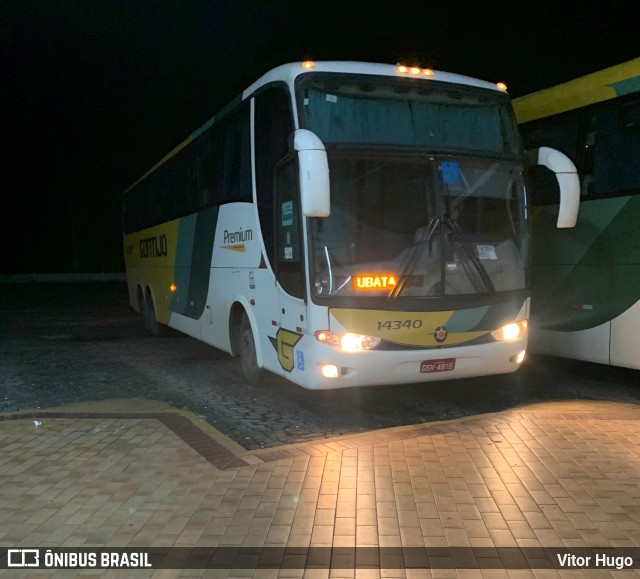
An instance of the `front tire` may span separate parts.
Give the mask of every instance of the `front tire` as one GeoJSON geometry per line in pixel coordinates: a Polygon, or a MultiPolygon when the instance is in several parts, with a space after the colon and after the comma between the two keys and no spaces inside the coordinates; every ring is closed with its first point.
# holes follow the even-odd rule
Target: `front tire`
{"type": "Polygon", "coordinates": [[[242,373],[245,380],[248,384],[255,386],[259,385],[263,376],[263,371],[258,365],[255,347],[255,343],[251,326],[248,318],[245,313],[242,319],[240,326],[239,341],[239,351],[242,373]]]}

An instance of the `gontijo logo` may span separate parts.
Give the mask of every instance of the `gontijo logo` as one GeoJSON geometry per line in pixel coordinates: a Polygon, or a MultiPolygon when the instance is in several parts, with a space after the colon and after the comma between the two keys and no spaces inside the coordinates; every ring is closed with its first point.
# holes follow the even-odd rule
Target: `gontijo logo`
{"type": "Polygon", "coordinates": [[[139,243],[139,252],[141,258],[149,258],[167,256],[168,248],[167,238],[165,234],[160,235],[141,239],[139,243]]]}

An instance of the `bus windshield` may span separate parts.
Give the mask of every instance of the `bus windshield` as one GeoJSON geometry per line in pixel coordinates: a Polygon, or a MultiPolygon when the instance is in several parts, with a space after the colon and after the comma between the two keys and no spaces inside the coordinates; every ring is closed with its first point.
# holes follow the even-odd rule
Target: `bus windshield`
{"type": "Polygon", "coordinates": [[[528,241],[522,167],[514,162],[474,157],[415,154],[392,155],[388,153],[336,150],[329,149],[329,156],[332,204],[330,217],[309,219],[309,243],[311,250],[311,289],[315,296],[375,296],[398,299],[486,293],[524,289],[528,241]]]}
{"type": "Polygon", "coordinates": [[[445,85],[436,81],[379,77],[372,79],[368,77],[355,78],[313,73],[304,79],[298,89],[302,126],[316,133],[325,144],[380,145],[403,147],[419,147],[441,151],[470,152],[512,157],[518,155],[519,143],[508,96],[500,92],[459,85],[445,85]]]}
{"type": "Polygon", "coordinates": [[[331,196],[331,216],[308,221],[312,294],[316,296],[379,296],[388,300],[488,293],[525,289],[528,237],[522,168],[518,161],[520,147],[508,95],[485,89],[413,79],[319,74],[306,76],[297,87],[302,126],[316,133],[324,141],[329,157],[331,196]]]}

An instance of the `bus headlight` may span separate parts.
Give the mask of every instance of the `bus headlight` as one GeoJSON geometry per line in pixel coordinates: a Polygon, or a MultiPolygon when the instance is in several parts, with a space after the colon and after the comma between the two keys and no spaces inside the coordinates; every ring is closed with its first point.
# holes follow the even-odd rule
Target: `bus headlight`
{"type": "Polygon", "coordinates": [[[521,321],[510,323],[495,331],[491,332],[491,334],[497,341],[508,341],[523,337],[526,333],[528,324],[526,319],[521,321]]]}
{"type": "Polygon", "coordinates": [[[316,339],[320,342],[348,352],[353,352],[372,349],[379,345],[382,339],[375,337],[366,335],[351,333],[338,333],[322,330],[315,333],[316,339]]]}

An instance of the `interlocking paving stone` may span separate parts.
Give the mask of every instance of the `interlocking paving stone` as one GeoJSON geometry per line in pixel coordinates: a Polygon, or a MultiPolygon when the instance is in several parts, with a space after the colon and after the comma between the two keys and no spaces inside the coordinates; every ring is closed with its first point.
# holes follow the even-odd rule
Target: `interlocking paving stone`
{"type": "MultiPolygon", "coordinates": [[[[184,416],[167,412],[153,414],[39,413],[40,427],[35,428],[32,417],[0,415],[0,544],[18,546],[28,541],[31,546],[308,546],[418,546],[531,547],[640,546],[640,411],[625,405],[616,413],[609,404],[604,412],[574,410],[568,402],[565,412],[524,409],[441,424],[368,433],[319,444],[304,444],[237,456],[202,432],[184,416]]],[[[551,570],[485,570],[477,574],[433,569],[418,573],[408,570],[401,573],[373,576],[494,577],[560,577],[551,570]]],[[[572,571],[572,577],[614,577],[622,574],[604,571],[572,571]]],[[[364,576],[365,569],[325,571],[324,576],[364,576]]],[[[155,574],[154,576],[201,576],[197,571],[155,574]]]]}

